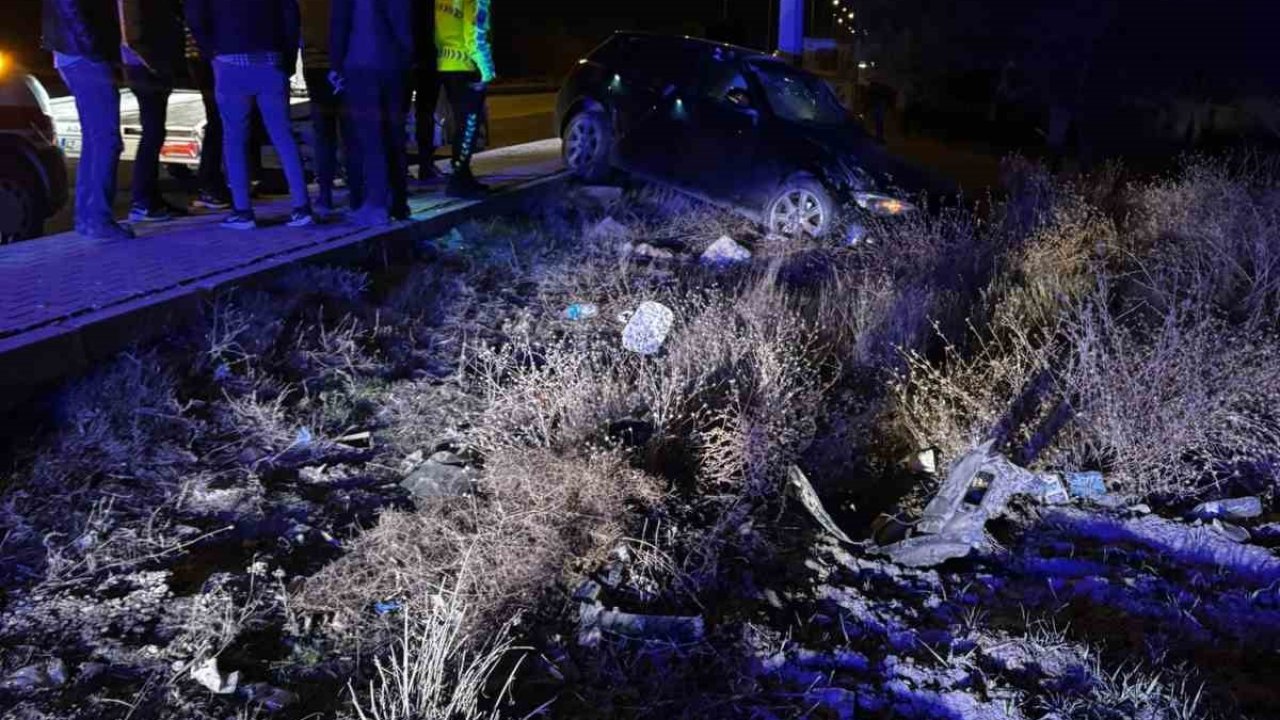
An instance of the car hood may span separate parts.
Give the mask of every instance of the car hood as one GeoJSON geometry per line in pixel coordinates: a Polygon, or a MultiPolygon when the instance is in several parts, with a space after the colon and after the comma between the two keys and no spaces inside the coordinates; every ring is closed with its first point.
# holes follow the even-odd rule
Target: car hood
{"type": "Polygon", "coordinates": [[[886,147],[868,135],[860,125],[851,122],[843,125],[824,127],[798,127],[823,158],[832,163],[831,171],[844,177],[853,188],[912,195],[924,192],[933,196],[950,194],[953,190],[949,183],[928,170],[890,153],[886,147]]]}

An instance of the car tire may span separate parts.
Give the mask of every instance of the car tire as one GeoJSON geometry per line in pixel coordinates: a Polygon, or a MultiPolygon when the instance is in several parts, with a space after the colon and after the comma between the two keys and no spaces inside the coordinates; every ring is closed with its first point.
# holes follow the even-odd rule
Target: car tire
{"type": "Polygon", "coordinates": [[[819,239],[825,237],[835,226],[837,207],[830,193],[817,179],[807,175],[797,175],[780,184],[764,208],[764,219],[768,235],[791,239],[819,239]]]}
{"type": "Polygon", "coordinates": [[[612,129],[605,113],[599,110],[583,110],[572,117],[565,128],[562,151],[565,165],[574,175],[589,183],[603,182],[609,177],[611,169],[609,160],[612,143],[612,129]]]}
{"type": "Polygon", "coordinates": [[[41,180],[20,162],[0,164],[0,245],[35,238],[43,234],[45,214],[45,199],[41,180]]]}

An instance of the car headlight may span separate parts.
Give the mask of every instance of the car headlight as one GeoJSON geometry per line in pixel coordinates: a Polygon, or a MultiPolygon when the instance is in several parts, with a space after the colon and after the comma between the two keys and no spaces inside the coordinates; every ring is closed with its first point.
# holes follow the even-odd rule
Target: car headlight
{"type": "Polygon", "coordinates": [[[858,206],[875,216],[884,217],[894,217],[913,212],[917,209],[912,203],[893,197],[876,193],[855,193],[853,197],[858,206]]]}

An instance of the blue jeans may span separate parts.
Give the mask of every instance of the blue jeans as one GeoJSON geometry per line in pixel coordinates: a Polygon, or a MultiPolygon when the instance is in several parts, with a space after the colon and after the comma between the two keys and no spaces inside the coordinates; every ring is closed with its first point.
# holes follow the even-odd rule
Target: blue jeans
{"type": "Polygon", "coordinates": [[[273,145],[281,161],[295,209],[310,207],[304,172],[298,147],[293,135],[290,119],[288,77],[282,69],[267,65],[241,66],[215,59],[213,63],[215,78],[215,92],[223,125],[226,168],[234,206],[237,211],[251,210],[250,191],[249,148],[252,109],[256,104],[273,145]]]}
{"type": "Polygon", "coordinates": [[[64,81],[73,94],[81,126],[82,146],[75,191],[75,223],[77,230],[91,229],[112,224],[118,165],[123,146],[120,130],[120,98],[111,64],[83,59],[59,69],[64,81]]]}

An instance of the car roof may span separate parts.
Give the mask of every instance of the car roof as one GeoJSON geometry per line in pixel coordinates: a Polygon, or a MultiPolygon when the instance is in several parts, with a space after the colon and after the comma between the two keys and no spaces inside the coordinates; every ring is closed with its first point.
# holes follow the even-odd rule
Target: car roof
{"type": "Polygon", "coordinates": [[[611,40],[629,38],[680,43],[711,48],[720,48],[733,51],[745,58],[774,58],[772,54],[760,50],[702,38],[635,31],[617,31],[611,36],[611,40]]]}

